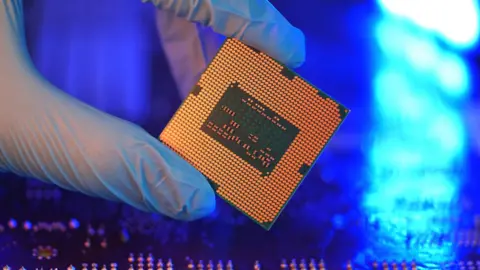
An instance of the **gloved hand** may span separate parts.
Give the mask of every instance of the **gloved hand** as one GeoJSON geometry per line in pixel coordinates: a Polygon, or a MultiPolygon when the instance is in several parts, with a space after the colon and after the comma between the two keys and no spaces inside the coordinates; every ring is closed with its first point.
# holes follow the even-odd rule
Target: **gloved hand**
{"type": "Polygon", "coordinates": [[[152,1],[158,8],[156,16],[161,44],[170,66],[170,70],[182,98],[186,97],[218,50],[223,40],[222,35],[238,38],[245,43],[257,48],[291,67],[297,67],[303,63],[305,57],[304,38],[302,32],[292,26],[267,0],[202,0],[198,1],[184,0],[144,0],[144,2],[152,1]],[[204,25],[199,25],[191,22],[198,22],[204,25]],[[212,32],[212,27],[217,33],[212,32]]]}
{"type": "Polygon", "coordinates": [[[305,39],[303,33],[298,29],[292,26],[271,4],[268,0],[199,0],[195,1],[189,0],[141,0],[144,2],[151,2],[158,8],[192,22],[196,22],[210,27],[216,32],[228,37],[233,37],[239,39],[244,43],[256,48],[288,66],[295,68],[300,66],[305,61],[305,39]]]}
{"type": "MultiPolygon", "coordinates": [[[[52,183],[64,188],[111,200],[122,201],[142,210],[156,212],[181,220],[193,220],[209,214],[215,208],[215,196],[208,183],[203,176],[185,161],[139,127],[99,111],[70,97],[41,78],[28,58],[23,40],[22,17],[19,7],[20,0],[4,0],[0,5],[0,171],[7,171],[52,183]]],[[[236,8],[233,1],[222,0],[218,2],[194,1],[156,1],[158,6],[175,10],[178,15],[187,15],[194,20],[206,20],[216,30],[230,36],[245,37],[248,43],[268,52],[281,61],[297,63],[303,61],[303,36],[298,30],[294,29],[268,4],[252,5],[261,1],[244,1],[243,10],[238,5],[236,11],[213,16],[209,11],[236,8]],[[291,49],[280,49],[276,46],[281,39],[292,40],[292,31],[298,43],[286,43],[291,45],[291,49]],[[224,6],[230,1],[232,6],[224,6]],[[198,16],[200,10],[204,16],[198,16]],[[249,21],[255,22],[246,26],[249,21]]]]}

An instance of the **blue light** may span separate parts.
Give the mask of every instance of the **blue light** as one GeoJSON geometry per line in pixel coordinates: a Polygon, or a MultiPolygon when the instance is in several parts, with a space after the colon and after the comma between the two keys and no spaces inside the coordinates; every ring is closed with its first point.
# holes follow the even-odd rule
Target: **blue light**
{"type": "Polygon", "coordinates": [[[459,115],[452,111],[444,110],[435,117],[426,125],[427,129],[427,138],[435,142],[437,146],[437,151],[450,154],[452,156],[458,155],[464,152],[464,146],[466,138],[464,127],[459,115]]]}
{"type": "Polygon", "coordinates": [[[425,107],[427,105],[424,98],[423,99],[420,93],[412,91],[413,87],[401,72],[392,68],[392,69],[385,68],[376,75],[374,79],[374,85],[375,89],[391,89],[391,91],[375,91],[374,93],[377,104],[377,110],[384,115],[390,115],[399,120],[403,118],[411,118],[418,119],[421,115],[422,111],[425,107]],[[401,113],[394,115],[388,113],[388,111],[401,111],[401,113]]]}
{"type": "MultiPolygon", "coordinates": [[[[370,189],[365,195],[363,204],[371,222],[378,224],[378,237],[388,239],[381,244],[388,249],[396,249],[393,254],[382,254],[384,259],[399,257],[422,260],[435,261],[450,260],[454,254],[451,245],[436,246],[428,245],[417,245],[414,250],[405,243],[407,236],[419,239],[425,234],[449,232],[451,224],[433,224],[431,221],[449,217],[451,209],[447,207],[455,198],[459,188],[460,175],[454,172],[456,162],[461,161],[464,155],[466,134],[457,106],[451,99],[465,99],[469,93],[469,84],[468,67],[460,57],[443,49],[431,35],[411,24],[390,16],[384,16],[375,27],[374,32],[380,54],[377,58],[377,71],[373,80],[375,124],[372,143],[369,149],[369,170],[370,189]]],[[[406,2],[389,1],[389,8],[401,8],[406,2]]],[[[426,1],[420,1],[414,7],[421,7],[426,1]]]]}
{"type": "MultiPolygon", "coordinates": [[[[389,58],[389,62],[394,64],[396,69],[400,66],[406,66],[408,71],[407,77],[421,77],[420,82],[430,84],[429,79],[435,82],[443,93],[450,97],[457,99],[463,99],[468,96],[470,88],[470,80],[467,65],[463,59],[457,55],[444,50],[437,44],[435,40],[421,31],[398,20],[392,19],[387,20],[382,20],[375,26],[375,36],[378,41],[378,45],[382,52],[389,58]]],[[[416,82],[417,87],[418,89],[418,82],[416,82]]],[[[394,85],[391,87],[398,87],[394,85]]]]}
{"type": "Polygon", "coordinates": [[[78,220],[76,219],[71,219],[69,222],[69,227],[72,229],[78,229],[80,226],[80,224],[78,220]]]}
{"type": "Polygon", "coordinates": [[[455,47],[464,48],[470,48],[474,46],[478,40],[479,36],[479,8],[476,0],[377,0],[381,8],[386,12],[395,15],[400,18],[407,20],[419,27],[432,32],[436,34],[455,47]]]}
{"type": "Polygon", "coordinates": [[[101,110],[121,117],[127,120],[141,123],[146,120],[150,111],[149,105],[151,77],[149,63],[149,56],[146,49],[151,42],[148,32],[152,29],[145,26],[146,16],[137,17],[145,6],[139,1],[117,3],[115,7],[116,13],[109,12],[111,3],[88,0],[73,3],[55,0],[44,0],[41,5],[34,5],[32,13],[42,14],[35,24],[28,25],[33,31],[38,33],[38,42],[32,45],[33,59],[40,72],[48,80],[58,87],[85,102],[101,110]],[[81,8],[88,5],[99,7],[95,9],[81,8]]]}
{"type": "Polygon", "coordinates": [[[442,90],[448,95],[456,98],[467,95],[470,89],[468,68],[465,63],[464,60],[457,55],[450,53],[443,53],[443,59],[437,63],[436,74],[438,80],[442,86],[442,90]]]}

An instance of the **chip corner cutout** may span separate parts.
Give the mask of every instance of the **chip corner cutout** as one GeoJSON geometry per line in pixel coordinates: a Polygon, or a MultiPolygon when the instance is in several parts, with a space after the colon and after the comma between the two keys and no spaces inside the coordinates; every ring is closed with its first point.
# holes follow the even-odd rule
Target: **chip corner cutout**
{"type": "Polygon", "coordinates": [[[348,114],[349,110],[310,84],[293,71],[268,56],[234,39],[227,39],[222,47],[160,136],[160,140],[205,175],[212,187],[218,195],[267,230],[269,230],[299,185],[308,173],[321,152],[348,114]]]}

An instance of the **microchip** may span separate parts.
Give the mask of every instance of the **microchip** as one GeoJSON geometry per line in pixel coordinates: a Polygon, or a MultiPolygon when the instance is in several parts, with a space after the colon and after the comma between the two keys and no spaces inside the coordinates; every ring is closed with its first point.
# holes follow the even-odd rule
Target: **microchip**
{"type": "Polygon", "coordinates": [[[227,39],[177,112],[160,135],[160,140],[204,174],[218,195],[264,228],[269,230],[322,151],[348,114],[349,110],[303,79],[296,73],[264,53],[250,47],[235,39],[227,39]]]}

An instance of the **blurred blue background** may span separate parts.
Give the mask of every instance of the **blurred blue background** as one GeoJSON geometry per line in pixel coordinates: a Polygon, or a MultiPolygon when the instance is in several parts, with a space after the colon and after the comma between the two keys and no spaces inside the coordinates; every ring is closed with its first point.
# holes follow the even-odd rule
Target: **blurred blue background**
{"type": "MultiPolygon", "coordinates": [[[[136,211],[126,206],[84,197],[41,184],[33,180],[1,182],[10,189],[4,200],[9,206],[0,216],[6,231],[0,234],[0,260],[30,258],[32,249],[39,245],[56,245],[59,250],[58,263],[122,261],[129,252],[153,252],[156,256],[237,259],[239,265],[251,265],[255,259],[264,260],[269,269],[277,269],[280,258],[324,258],[335,270],[348,261],[363,269],[372,260],[386,261],[415,260],[420,268],[432,268],[446,262],[475,260],[480,236],[477,193],[480,189],[479,146],[475,144],[476,116],[470,110],[480,99],[479,83],[480,53],[478,46],[480,27],[479,2],[472,0],[380,0],[376,1],[326,0],[281,1],[271,0],[292,24],[304,31],[307,39],[307,61],[298,71],[301,75],[350,108],[352,112],[271,231],[266,232],[220,201],[216,214],[204,220],[187,224],[136,211]],[[9,221],[28,222],[72,220],[85,230],[65,240],[59,235],[26,236],[19,232],[9,233],[9,221]],[[105,239],[112,243],[108,248],[87,247],[87,241],[101,241],[105,239]],[[91,228],[107,228],[108,236],[97,234],[97,239],[87,232],[91,228]]],[[[88,0],[74,1],[48,0],[25,0],[27,39],[31,56],[39,71],[56,86],[99,109],[140,124],[156,137],[181,103],[182,97],[171,74],[156,26],[154,7],[139,1],[88,0]]]]}

